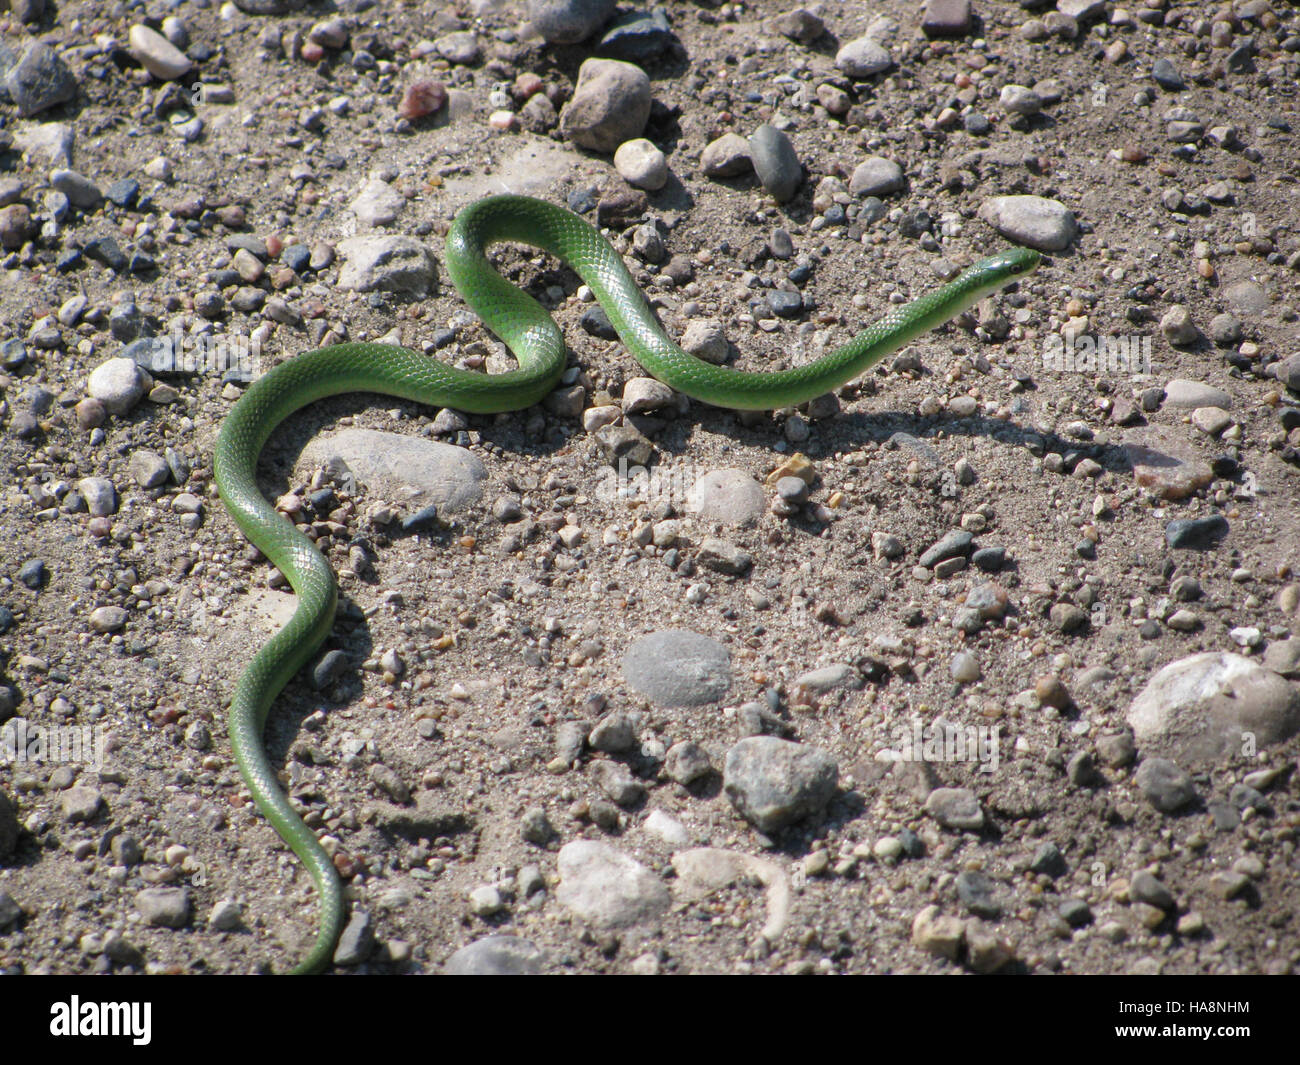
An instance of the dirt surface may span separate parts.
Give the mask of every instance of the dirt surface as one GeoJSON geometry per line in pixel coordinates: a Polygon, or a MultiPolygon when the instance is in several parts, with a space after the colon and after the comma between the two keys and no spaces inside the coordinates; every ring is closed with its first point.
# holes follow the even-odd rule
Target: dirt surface
{"type": "MultiPolygon", "coordinates": [[[[438,972],[458,949],[494,934],[515,935],[508,964],[550,972],[1297,972],[1297,738],[1200,759],[1155,738],[1125,752],[1129,705],[1160,667],[1205,651],[1261,658],[1297,632],[1297,399],[1276,368],[1298,352],[1295,108],[1300,21],[1290,6],[1137,3],[1127,24],[1105,3],[1072,28],[1017,4],[975,0],[976,25],[951,38],[925,36],[916,3],[822,4],[823,31],[803,44],[767,23],[789,5],[665,2],[675,42],[646,65],[655,101],[644,135],[668,156],[668,184],[644,195],[624,184],[608,156],[573,147],[559,130],[493,129],[491,112],[521,109],[520,76],[538,75],[560,112],[596,42],[552,46],[526,30],[524,4],[405,2],[260,16],[214,5],[60,1],[30,25],[0,22],[9,50],[48,40],[77,80],[76,98],[29,117],[0,104],[1,176],[34,219],[0,264],[0,321],[10,354],[0,385],[0,649],[0,715],[34,728],[84,726],[105,743],[102,762],[5,759],[0,798],[0,967],[9,972],[258,971],[286,968],[315,934],[314,892],[297,861],[249,801],[225,739],[224,708],[241,669],[292,609],[292,596],[226,515],[212,485],[212,444],[242,386],[218,373],[156,376],[163,388],[95,427],[79,419],[90,373],[138,334],[199,327],[261,343],[260,371],[319,343],[386,337],[469,366],[510,362],[441,275],[429,297],[345,289],[331,247],[363,230],[351,206],[374,171],[406,200],[380,232],[413,235],[434,252],[458,208],[493,191],[592,205],[674,337],[696,319],[720,319],[742,369],[806,362],[1008,241],[979,216],[991,197],[1030,194],[1064,204],[1079,231],[1021,284],[916,342],[813,411],[744,416],[688,402],[622,419],[653,442],[661,492],[612,494],[609,456],[564,401],[455,426],[418,405],[358,394],[317,403],[276,433],[262,464],[267,498],[334,490],[296,511],[341,574],[342,608],[326,648],[346,657],[323,691],[298,678],[272,709],[266,743],[296,804],[334,852],[357,914],[338,972],[438,972]],[[398,490],[327,476],[302,448],[349,426],[466,446],[487,468],[480,497],[421,533],[399,530],[414,504],[398,490]],[[723,782],[729,750],[756,728],[825,753],[838,767],[835,795],[767,835],[741,817],[723,782]],[[666,707],[633,686],[623,658],[636,639],[672,629],[702,633],[729,655],[726,695],[698,705],[666,707]],[[700,170],[706,144],[770,121],[786,131],[806,174],[794,199],[779,205],[751,172],[714,180],[700,170]],[[23,133],[54,121],[75,131],[70,167],[100,188],[139,181],[134,207],[104,200],[51,221],[49,160],[23,133]],[[561,870],[560,850],[585,838],[642,864],[606,874],[636,919],[606,919],[574,896],[584,872],[561,870]],[[701,474],[734,467],[764,486],[763,515],[748,527],[692,515],[687,492],[701,474]],[[184,20],[195,68],[175,82],[151,78],[125,48],[132,25],[171,14],[184,20]],[[1044,364],[1061,331],[1150,341],[1149,374],[1044,364]],[[997,741],[974,758],[891,763],[881,756],[938,719],[997,741]],[[845,187],[868,155],[894,159],[906,178],[873,221],[845,187]],[[836,52],[877,20],[893,69],[863,79],[836,70],[836,52]],[[1158,753],[1190,775],[1191,801],[1163,813],[1135,780],[1158,753]],[[750,856],[710,894],[679,855],[701,847],[750,856]],[[810,497],[782,507],[768,476],[798,451],[812,464],[810,497]],[[399,122],[402,91],[423,76],[453,90],[439,114],[399,122]],[[1219,514],[1229,529],[1195,550],[1170,547],[1167,523],[1219,514]],[[230,279],[233,237],[270,241],[263,277],[230,279]],[[478,34],[479,57],[452,64],[420,45],[466,29],[478,34]],[[1227,403],[1176,407],[1162,390],[1175,379],[1223,390],[1227,403]],[[922,554],[955,528],[974,534],[956,563],[918,568],[922,554]],[[65,255],[111,234],[137,270],[65,255]],[[119,499],[98,521],[85,512],[83,478],[108,478],[119,499]],[[347,46],[301,49],[310,28],[335,14],[346,21],[347,46]],[[692,782],[667,751],[686,741],[703,748],[713,769],[692,782]],[[709,536],[749,555],[736,576],[699,557],[709,536]],[[1016,117],[999,102],[1003,85],[1037,86],[1041,109],[1016,117]],[[1174,346],[1161,319],[1183,305],[1200,333],[1174,346]],[[177,458],[157,487],[141,486],[140,453],[177,458]],[[632,250],[646,221],[666,246],[659,265],[632,250]],[[1186,87],[1171,93],[1149,76],[1156,59],[1172,59],[1186,87]],[[773,285],[803,297],[792,319],[767,309],[773,285]],[[321,266],[290,269],[276,247],[319,250],[321,266]],[[562,748],[603,721],[606,750],[562,748]],[[988,573],[965,556],[1000,545],[1006,560],[988,573]],[[976,801],[968,829],[941,807],[976,801]],[[261,289],[255,309],[238,310],[240,288],[261,289]],[[1175,142],[1171,122],[1201,126],[1175,142]]],[[[503,273],[551,307],[570,345],[583,408],[615,403],[641,370],[620,344],[589,334],[577,276],[528,249],[499,252],[503,273]]]]}

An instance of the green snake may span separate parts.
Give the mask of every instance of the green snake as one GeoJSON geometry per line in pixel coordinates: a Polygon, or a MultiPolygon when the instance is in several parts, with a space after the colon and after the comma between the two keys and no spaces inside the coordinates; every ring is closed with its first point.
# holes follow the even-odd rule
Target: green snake
{"type": "Polygon", "coordinates": [[[491,375],[462,370],[402,347],[353,341],[315,349],[275,366],[251,385],[225,418],[215,447],[214,472],[221,499],[243,533],[288,579],[299,601],[291,620],[261,647],[237,683],[228,712],[229,737],[234,756],[255,805],[306,866],[320,897],[317,940],[294,973],[317,972],[330,964],[346,913],[341,880],[331,859],[282,792],[261,739],[271,704],[292,676],[313,657],[333,627],[338,589],[331,567],[314,543],[275,510],[259,492],[255,475],[260,452],[275,427],[292,412],[325,397],[362,390],[484,415],[535,405],[556,386],[567,362],[562,331],[537,301],[499,276],[485,254],[495,242],[510,241],[535,246],[564,261],[591,289],[626,347],[650,374],[687,396],[723,408],[763,410],[795,405],[829,393],[923,333],[945,323],[986,296],[1035,269],[1039,253],[1017,247],[983,259],[941,287],[884,315],[841,347],[810,364],[775,372],[744,372],[707,363],[687,354],[663,333],[618,253],[592,225],[573,213],[538,199],[495,195],[462,209],[449,229],[445,251],[446,268],[456,288],[485,325],[517,356],[517,370],[491,375]]]}

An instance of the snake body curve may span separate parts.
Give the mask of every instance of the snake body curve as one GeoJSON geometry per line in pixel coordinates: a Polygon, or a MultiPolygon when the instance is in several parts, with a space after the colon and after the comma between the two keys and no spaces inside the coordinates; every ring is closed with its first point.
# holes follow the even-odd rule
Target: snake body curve
{"type": "Polygon", "coordinates": [[[313,657],[332,629],[338,587],[329,564],[314,544],[271,506],[256,486],[257,460],[270,433],[288,415],[318,399],[359,390],[475,413],[498,413],[537,404],[557,383],[567,360],[562,333],[540,303],[502,278],[489,263],[485,249],[501,240],[533,245],[564,261],[591,289],[627,348],[652,375],[688,396],[720,407],[761,410],[800,404],[835,389],[918,336],[942,324],[1038,265],[1039,254],[1017,247],[980,261],[941,287],[884,315],[841,347],[810,364],[776,372],[747,372],[708,364],[684,352],[663,333],[618,253],[589,223],[565,209],[525,196],[495,196],[471,204],[457,215],[446,239],[445,264],[455,286],[483,323],[514,352],[520,367],[507,373],[489,375],[461,370],[402,347],[369,343],[343,343],[309,351],[273,368],[253,383],[224,419],[215,447],[214,474],[221,499],[243,533],[288,579],[299,601],[291,620],[260,648],[236,685],[228,714],[229,737],[235,759],[256,806],[305,865],[319,894],[320,917],[315,943],[293,973],[317,972],[330,964],[346,912],[340,877],[328,854],[288,801],[278,782],[263,745],[262,734],[272,702],[294,674],[313,657]]]}

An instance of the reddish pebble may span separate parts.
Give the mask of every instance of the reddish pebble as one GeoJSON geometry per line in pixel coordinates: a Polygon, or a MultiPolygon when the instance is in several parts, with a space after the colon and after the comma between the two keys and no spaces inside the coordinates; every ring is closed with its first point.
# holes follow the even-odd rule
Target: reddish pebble
{"type": "Polygon", "coordinates": [[[514,84],[514,97],[523,102],[543,89],[543,81],[537,74],[530,72],[524,72],[517,77],[514,84]]]}
{"type": "Polygon", "coordinates": [[[86,397],[79,401],[74,408],[78,424],[82,429],[92,429],[102,425],[107,417],[106,409],[101,401],[93,397],[86,397]]]}
{"type": "Polygon", "coordinates": [[[516,115],[512,112],[505,110],[499,110],[491,113],[488,120],[491,128],[501,131],[508,131],[516,127],[517,121],[516,115]]]}
{"type": "Polygon", "coordinates": [[[441,82],[424,79],[412,83],[405,91],[398,108],[399,116],[412,121],[433,113],[442,108],[447,100],[447,91],[441,82]]]}
{"type": "Polygon", "coordinates": [[[320,44],[309,40],[302,45],[300,54],[302,59],[310,63],[317,63],[324,57],[324,49],[320,44]]]}
{"type": "Polygon", "coordinates": [[[284,242],[278,235],[272,234],[267,237],[265,242],[269,257],[276,258],[280,255],[284,247],[284,242]]]}

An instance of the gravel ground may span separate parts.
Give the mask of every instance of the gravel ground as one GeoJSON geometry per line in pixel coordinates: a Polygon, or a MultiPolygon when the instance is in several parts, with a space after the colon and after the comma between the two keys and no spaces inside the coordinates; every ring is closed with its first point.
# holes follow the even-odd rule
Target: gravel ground
{"type": "Polygon", "coordinates": [[[673,335],[702,357],[760,370],[804,363],[1009,241],[1045,251],[1038,272],[805,409],[743,416],[689,402],[643,377],[573,273],[526,248],[500,250],[502,273],[551,307],[574,352],[563,386],[537,409],[484,418],[357,394],[320,403],[287,422],[263,457],[264,491],[325,550],[342,582],[341,613],[323,655],[275,704],[266,741],[289,792],[346,877],[353,915],[336,957],[337,972],[1297,972],[1300,723],[1300,360],[1295,115],[1300,19],[1285,3],[932,2],[811,5],[666,1],[656,15],[595,0],[58,2],[11,0],[0,22],[0,469],[0,968],[7,972],[251,972],[285,968],[314,935],[315,898],[303,870],[247,798],[224,735],[224,707],[240,670],[293,608],[284,580],[245,541],[216,498],[210,455],[219,425],[251,376],[313,345],[383,337],[469,368],[507,369],[511,357],[464,306],[438,266],[448,222],[466,202],[507,189],[569,205],[607,231],[673,335]]]}

